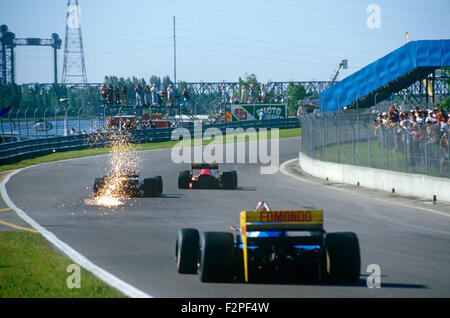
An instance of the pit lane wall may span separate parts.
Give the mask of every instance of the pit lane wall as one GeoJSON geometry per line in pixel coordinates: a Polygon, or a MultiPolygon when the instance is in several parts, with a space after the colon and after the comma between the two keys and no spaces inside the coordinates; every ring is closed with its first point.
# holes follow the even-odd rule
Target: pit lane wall
{"type": "Polygon", "coordinates": [[[322,161],[313,159],[306,155],[300,152],[299,157],[299,165],[305,172],[315,177],[323,179],[328,179],[329,181],[356,185],[358,184],[363,187],[390,192],[395,188],[395,193],[403,195],[431,199],[435,196],[438,201],[445,201],[450,202],[450,180],[445,178],[441,178],[417,174],[404,173],[364,167],[322,161]]]}

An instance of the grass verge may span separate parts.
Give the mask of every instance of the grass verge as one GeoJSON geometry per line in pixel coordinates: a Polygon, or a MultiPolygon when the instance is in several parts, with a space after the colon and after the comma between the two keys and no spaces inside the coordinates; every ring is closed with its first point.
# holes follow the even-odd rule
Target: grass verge
{"type": "Polygon", "coordinates": [[[81,284],[80,288],[68,288],[66,282],[71,274],[70,272],[66,272],[67,266],[73,263],[70,259],[55,251],[43,236],[39,234],[19,231],[6,231],[0,233],[0,298],[117,298],[127,297],[121,293],[95,277],[95,276],[81,267],[81,284]]]}

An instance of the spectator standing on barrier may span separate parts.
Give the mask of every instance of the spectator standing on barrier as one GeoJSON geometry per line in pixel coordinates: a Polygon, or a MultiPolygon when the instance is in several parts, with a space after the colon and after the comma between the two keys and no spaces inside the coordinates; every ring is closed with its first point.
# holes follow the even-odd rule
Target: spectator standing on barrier
{"type": "Polygon", "coordinates": [[[117,105],[121,104],[120,103],[121,98],[120,94],[120,90],[118,86],[116,86],[114,90],[114,103],[117,105]]]}
{"type": "Polygon", "coordinates": [[[100,91],[100,97],[102,101],[103,105],[106,105],[106,99],[107,89],[105,84],[103,84],[100,91]]]}
{"type": "Polygon", "coordinates": [[[185,109],[187,110],[188,108],[188,101],[190,98],[189,94],[186,88],[184,89],[183,89],[182,93],[184,104],[185,109]]]}
{"type": "Polygon", "coordinates": [[[163,91],[158,91],[157,95],[158,97],[158,106],[164,106],[165,100],[165,98],[167,94],[167,92],[163,91]]]}
{"type": "Polygon", "coordinates": [[[151,89],[152,101],[152,105],[154,105],[158,104],[157,101],[158,97],[157,96],[158,89],[156,88],[156,84],[153,84],[151,89]]]}
{"type": "Polygon", "coordinates": [[[107,104],[110,105],[113,103],[113,90],[114,92],[112,84],[109,84],[107,90],[107,97],[106,95],[107,100],[107,104]]]}
{"type": "Polygon", "coordinates": [[[261,103],[265,103],[266,95],[266,91],[265,86],[266,85],[262,84],[261,85],[259,96],[259,99],[261,103]]]}
{"type": "Polygon", "coordinates": [[[223,103],[227,103],[228,101],[227,91],[225,85],[221,85],[221,102],[223,103]]]}
{"type": "Polygon", "coordinates": [[[136,106],[142,106],[142,89],[140,84],[138,83],[135,88],[136,98],[136,106]]]}
{"type": "Polygon", "coordinates": [[[126,84],[124,83],[122,87],[122,104],[123,106],[127,106],[128,100],[127,102],[128,89],[126,84]]]}
{"type": "Polygon", "coordinates": [[[170,106],[168,107],[173,106],[174,98],[174,93],[173,88],[171,84],[170,83],[167,89],[167,105],[170,106]]]}
{"type": "Polygon", "coordinates": [[[240,102],[241,104],[246,103],[247,99],[247,89],[244,84],[243,86],[242,84],[241,89],[241,97],[240,102]]]}
{"type": "Polygon", "coordinates": [[[248,103],[250,104],[254,102],[255,100],[255,90],[253,84],[251,84],[249,90],[249,94],[248,103]]]}
{"type": "Polygon", "coordinates": [[[151,90],[149,85],[147,84],[146,83],[144,90],[144,104],[145,106],[149,106],[150,104],[151,90]]]}

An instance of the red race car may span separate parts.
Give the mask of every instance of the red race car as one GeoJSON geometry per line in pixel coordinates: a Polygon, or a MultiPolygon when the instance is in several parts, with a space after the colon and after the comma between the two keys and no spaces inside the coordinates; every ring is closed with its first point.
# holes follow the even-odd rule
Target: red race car
{"type": "Polygon", "coordinates": [[[233,189],[237,188],[238,181],[237,178],[237,173],[235,170],[223,172],[219,175],[218,170],[219,169],[218,164],[208,164],[203,163],[199,164],[192,164],[191,171],[187,170],[182,171],[179,173],[178,184],[178,189],[233,189]]]}

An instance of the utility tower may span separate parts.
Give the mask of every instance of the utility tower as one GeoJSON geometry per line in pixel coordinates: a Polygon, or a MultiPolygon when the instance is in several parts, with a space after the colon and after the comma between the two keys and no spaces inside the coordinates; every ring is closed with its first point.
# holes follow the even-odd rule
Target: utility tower
{"type": "Polygon", "coordinates": [[[18,46],[49,46],[53,48],[54,66],[54,83],[57,84],[57,50],[61,48],[61,40],[56,32],[52,34],[51,39],[35,38],[16,38],[14,33],[8,31],[8,27],[5,25],[0,25],[0,40],[1,44],[0,59],[0,83],[6,84],[7,83],[15,84],[15,48],[18,46]]]}
{"type": "Polygon", "coordinates": [[[87,85],[87,78],[85,64],[80,18],[80,8],[79,10],[78,0],[68,0],[67,9],[64,55],[62,84],[78,84],[87,85]]]}
{"type": "Polygon", "coordinates": [[[5,25],[0,25],[0,36],[1,34],[0,41],[1,45],[0,62],[0,83],[5,84],[14,82],[14,42],[15,34],[8,31],[8,27],[5,25]]]}

